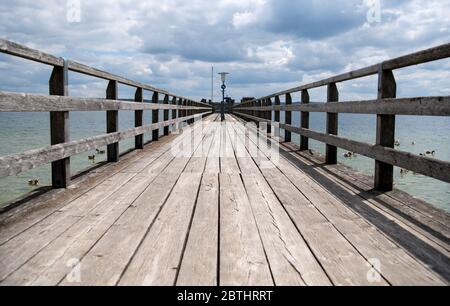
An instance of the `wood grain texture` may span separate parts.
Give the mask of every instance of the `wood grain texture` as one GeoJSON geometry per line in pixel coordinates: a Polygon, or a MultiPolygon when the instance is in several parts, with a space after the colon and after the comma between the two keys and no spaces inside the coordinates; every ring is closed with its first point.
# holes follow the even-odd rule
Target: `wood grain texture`
{"type": "Polygon", "coordinates": [[[382,193],[370,190],[371,180],[341,165],[325,165],[323,157],[315,153],[301,152],[292,143],[280,143],[280,158],[273,155],[269,144],[277,145],[278,137],[270,137],[253,126],[245,127],[242,119],[226,114],[226,124],[217,124],[218,114],[204,118],[205,125],[195,125],[179,134],[172,134],[127,155],[117,163],[110,163],[76,179],[69,189],[54,190],[37,198],[23,207],[18,207],[0,217],[0,285],[236,285],[440,285],[449,283],[449,214],[435,209],[427,209],[427,204],[397,192],[382,193]],[[73,278],[75,270],[81,272],[79,280],[73,278]],[[376,281],[368,276],[380,276],[376,281]]]}
{"type": "Polygon", "coordinates": [[[180,269],[179,275],[177,281],[177,285],[182,286],[216,286],[218,283],[218,268],[219,206],[219,182],[217,174],[204,174],[202,180],[197,202],[197,205],[192,225],[180,269]]]}
{"type": "Polygon", "coordinates": [[[227,174],[220,174],[220,229],[221,233],[220,242],[220,285],[225,286],[244,286],[253,285],[260,286],[273,285],[273,282],[262,244],[248,198],[245,191],[243,184],[239,175],[227,174]]]}
{"type": "MultiPolygon", "coordinates": [[[[424,157],[407,152],[397,150],[377,145],[373,145],[336,136],[301,128],[283,124],[278,125],[274,122],[271,122],[281,128],[307,137],[321,142],[330,144],[337,147],[377,160],[421,174],[441,180],[445,182],[450,182],[450,162],[438,160],[432,158],[424,157]]],[[[242,116],[249,117],[254,120],[267,121],[241,113],[238,113],[242,116]]]]}

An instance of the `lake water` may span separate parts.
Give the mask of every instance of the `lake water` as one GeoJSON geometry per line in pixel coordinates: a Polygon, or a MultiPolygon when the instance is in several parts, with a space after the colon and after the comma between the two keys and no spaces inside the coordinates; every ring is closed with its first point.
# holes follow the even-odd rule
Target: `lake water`
{"type": "MultiPolygon", "coordinates": [[[[397,119],[396,138],[401,144],[399,149],[417,154],[431,150],[436,150],[435,158],[450,161],[450,118],[432,117],[405,117],[399,116],[397,119]]],[[[49,145],[49,113],[0,113],[0,156],[18,153],[28,150],[43,147],[49,145]]],[[[395,168],[395,183],[397,188],[403,190],[440,208],[450,211],[450,184],[419,175],[408,174],[402,177],[400,169],[395,168]]],[[[33,170],[24,172],[17,176],[0,179],[0,204],[16,198],[30,191],[34,188],[28,185],[28,179],[39,178],[41,186],[50,185],[50,166],[46,165],[33,170]]],[[[375,144],[376,115],[355,115],[339,114],[339,135],[356,140],[375,144]]],[[[70,112],[70,128],[72,140],[80,139],[105,133],[106,122],[106,112],[70,112]]],[[[343,157],[344,151],[339,150],[339,161],[369,175],[373,174],[374,160],[359,156],[350,160],[343,157]]],[[[75,173],[94,165],[87,157],[95,152],[87,152],[71,158],[71,172],[75,173]]],[[[134,112],[119,112],[120,131],[134,127],[134,112]]],[[[325,114],[311,114],[311,129],[325,133],[325,114]]],[[[120,143],[121,152],[126,151],[134,146],[134,138],[120,143]]],[[[311,148],[324,153],[325,145],[311,140],[311,148]]],[[[293,112],[293,124],[298,126],[300,121],[299,113],[293,112]]],[[[151,111],[145,111],[144,116],[146,124],[151,122],[151,111]]],[[[293,133],[293,140],[299,144],[299,136],[293,133]]],[[[105,156],[97,156],[97,163],[105,160],[105,156]]],[[[151,135],[145,135],[145,141],[151,140],[151,135]]],[[[283,111],[280,120],[285,120],[283,111]]]]}

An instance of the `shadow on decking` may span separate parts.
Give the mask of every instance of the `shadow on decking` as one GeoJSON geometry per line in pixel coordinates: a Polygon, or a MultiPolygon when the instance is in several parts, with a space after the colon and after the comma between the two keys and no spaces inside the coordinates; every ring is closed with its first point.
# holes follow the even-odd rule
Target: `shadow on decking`
{"type": "Polygon", "coordinates": [[[357,190],[360,195],[367,199],[374,199],[380,204],[400,215],[409,221],[415,224],[430,234],[448,244],[449,239],[443,235],[408,215],[399,211],[391,205],[376,197],[382,193],[374,191],[367,191],[357,186],[353,183],[327,168],[326,164],[320,163],[304,154],[281,145],[280,148],[280,154],[300,170],[307,174],[328,190],[331,190],[334,196],[340,200],[348,207],[360,215],[395,242],[406,250],[415,258],[427,265],[447,281],[450,282],[450,261],[447,256],[426,243],[380,213],[366,204],[364,199],[360,196],[356,196],[348,192],[346,189],[322,174],[315,169],[319,168],[331,175],[351,186],[357,190]],[[314,165],[312,166],[308,165],[298,158],[290,154],[295,153],[299,157],[306,159],[314,165]]]}

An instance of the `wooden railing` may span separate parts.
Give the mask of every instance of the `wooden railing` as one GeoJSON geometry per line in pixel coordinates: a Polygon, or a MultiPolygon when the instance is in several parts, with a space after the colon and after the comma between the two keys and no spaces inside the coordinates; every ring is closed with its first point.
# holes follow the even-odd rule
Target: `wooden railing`
{"type": "Polygon", "coordinates": [[[135,137],[135,149],[142,149],[144,145],[143,133],[153,133],[153,141],[158,141],[160,128],[164,128],[164,135],[169,135],[170,126],[182,127],[183,123],[192,124],[196,118],[201,117],[211,112],[211,105],[191,100],[191,99],[176,95],[155,87],[137,82],[75,62],[38,51],[0,38],[0,52],[48,65],[53,66],[53,70],[49,82],[49,95],[41,95],[21,93],[0,92],[0,112],[50,112],[50,129],[51,146],[33,150],[9,156],[0,157],[0,177],[12,176],[48,163],[52,163],[52,187],[57,188],[66,188],[70,183],[70,157],[88,151],[107,146],[107,162],[117,162],[119,158],[119,141],[135,137]],[[69,115],[70,111],[106,111],[106,134],[75,141],[69,141],[69,115]],[[69,97],[68,92],[68,71],[75,72],[103,79],[109,81],[106,91],[106,99],[97,99],[69,97]],[[135,111],[135,128],[124,131],[119,131],[118,113],[120,110],[135,111]],[[135,102],[119,101],[118,96],[118,83],[130,86],[135,88],[135,102]],[[144,124],[143,118],[143,110],[152,110],[152,124],[144,124]],[[144,90],[153,92],[152,103],[144,103],[144,90]],[[164,122],[159,122],[159,110],[163,110],[164,122]],[[169,120],[169,111],[172,111],[172,120],[169,120]],[[163,97],[163,104],[160,103],[160,97],[163,97]]]}
{"type": "Polygon", "coordinates": [[[450,183],[450,166],[449,162],[412,154],[394,149],[395,141],[395,129],[396,115],[437,116],[450,116],[450,96],[396,99],[396,82],[393,70],[446,58],[450,57],[450,43],[434,48],[386,61],[382,63],[336,76],[323,80],[276,93],[237,105],[233,108],[233,112],[244,119],[267,123],[267,131],[270,135],[273,126],[286,130],[284,141],[291,142],[291,132],[301,135],[300,150],[309,150],[309,139],[313,139],[326,144],[326,164],[337,164],[337,147],[366,156],[375,160],[375,189],[382,191],[389,191],[393,189],[394,173],[392,167],[396,166],[450,183]],[[338,113],[365,114],[377,114],[376,145],[338,137],[338,113]],[[378,74],[378,98],[374,100],[338,102],[339,98],[337,83],[364,77],[378,74]],[[309,125],[309,112],[327,113],[326,128],[326,134],[310,130],[309,125]],[[327,103],[311,103],[308,90],[327,85],[327,103]],[[294,111],[301,112],[301,126],[297,127],[292,125],[292,115],[294,111]],[[301,103],[292,104],[292,93],[301,93],[301,103]],[[286,119],[284,124],[280,122],[280,111],[285,111],[286,119]],[[281,104],[280,96],[285,96],[285,104],[281,104]],[[275,117],[272,121],[272,111],[275,117]]]}

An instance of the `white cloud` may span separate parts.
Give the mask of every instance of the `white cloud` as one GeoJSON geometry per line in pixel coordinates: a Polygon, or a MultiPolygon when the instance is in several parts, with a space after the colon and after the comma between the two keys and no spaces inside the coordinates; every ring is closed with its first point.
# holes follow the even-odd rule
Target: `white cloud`
{"type": "MultiPolygon", "coordinates": [[[[342,72],[374,64],[389,58],[447,42],[450,35],[450,3],[446,1],[395,0],[382,1],[382,23],[367,25],[364,0],[339,1],[285,0],[222,0],[218,1],[200,0],[152,0],[148,1],[128,0],[82,0],[81,23],[71,23],[66,20],[66,2],[62,0],[18,0],[0,2],[0,36],[57,55],[72,59],[134,79],[196,98],[209,97],[210,67],[231,71],[229,92],[237,97],[262,95],[342,72]]],[[[30,90],[45,91],[49,72],[38,65],[30,66],[2,55],[0,59],[1,90],[30,90]]],[[[443,83],[436,80],[442,77],[447,77],[448,63],[437,65],[425,65],[424,71],[415,75],[433,80],[420,82],[410,78],[400,84],[406,88],[419,87],[413,92],[425,94],[439,90],[432,88],[435,83],[446,89],[443,83]]],[[[91,94],[104,94],[104,83],[80,78],[72,91],[74,95],[87,91],[91,94]],[[81,84],[87,88],[74,89],[81,84]]],[[[371,94],[372,87],[362,86],[343,86],[343,90],[353,92],[353,96],[364,96],[364,90],[371,94]]]]}

